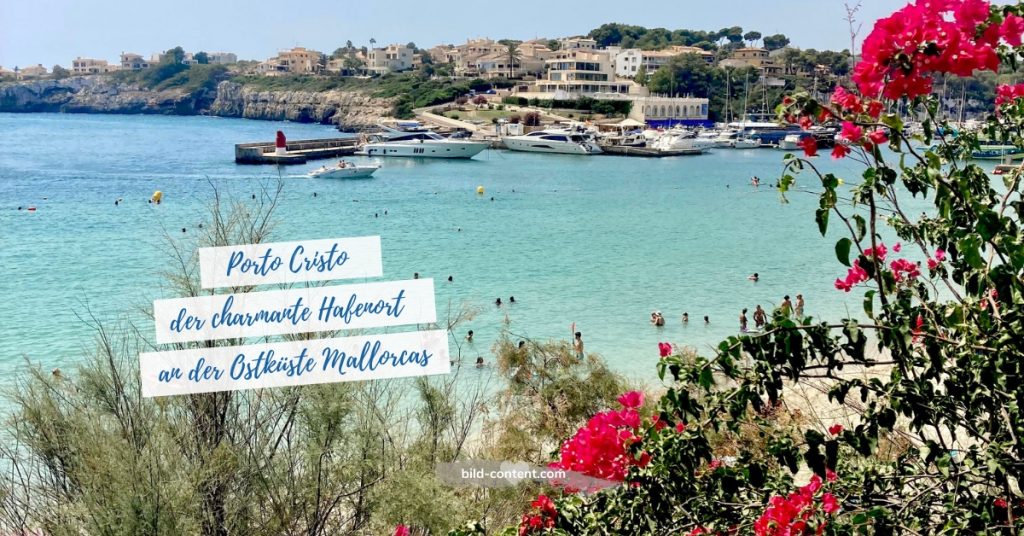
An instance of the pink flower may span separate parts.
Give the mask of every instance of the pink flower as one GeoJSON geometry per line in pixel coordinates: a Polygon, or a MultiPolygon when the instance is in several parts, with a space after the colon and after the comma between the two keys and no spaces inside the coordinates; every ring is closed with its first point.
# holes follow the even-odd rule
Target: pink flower
{"type": "Polygon", "coordinates": [[[799,143],[804,152],[805,156],[811,157],[817,156],[817,141],[814,136],[806,136],[801,139],[799,143]]]}
{"type": "Polygon", "coordinates": [[[833,436],[837,436],[842,432],[844,428],[841,424],[834,424],[828,428],[828,432],[833,436]]]}
{"type": "Polygon", "coordinates": [[[659,342],[658,345],[660,357],[663,358],[671,355],[673,350],[671,344],[666,342],[659,342]]]}
{"type": "Polygon", "coordinates": [[[711,470],[715,470],[723,465],[722,461],[718,459],[714,459],[709,462],[709,467],[711,470]]]}
{"type": "Polygon", "coordinates": [[[838,478],[836,472],[831,469],[827,468],[826,469],[826,480],[829,482],[835,482],[838,478]]]}
{"type": "Polygon", "coordinates": [[[993,501],[993,505],[998,508],[1005,509],[1007,508],[1007,502],[1005,499],[1001,498],[997,498],[993,501]]]}
{"type": "Polygon", "coordinates": [[[922,315],[918,314],[915,321],[912,331],[912,342],[917,343],[920,339],[923,332],[924,320],[922,315]]]}
{"type": "Polygon", "coordinates": [[[920,276],[920,269],[919,265],[906,259],[898,259],[890,262],[890,267],[893,273],[894,280],[898,283],[906,279],[912,280],[920,276]]]}
{"type": "Polygon", "coordinates": [[[617,400],[624,408],[633,409],[641,407],[644,403],[644,394],[639,391],[630,391],[620,396],[617,400]]]}
{"type": "Polygon", "coordinates": [[[707,534],[707,530],[702,527],[696,527],[690,531],[689,536],[699,536],[705,534],[707,534]]]}
{"type": "Polygon", "coordinates": [[[845,145],[841,143],[836,143],[833,148],[831,155],[833,159],[841,159],[845,157],[850,153],[850,149],[845,145]]]}
{"type": "Polygon", "coordinates": [[[935,259],[940,262],[944,261],[946,258],[946,251],[940,248],[935,251],[935,259]]]}
{"type": "Polygon", "coordinates": [[[822,508],[824,512],[831,515],[838,511],[840,507],[838,502],[834,495],[828,492],[825,492],[822,497],[822,508]]]}
{"type": "Polygon", "coordinates": [[[872,258],[880,262],[884,262],[885,258],[887,254],[887,249],[884,244],[880,244],[874,248],[868,248],[864,250],[864,255],[869,258],[872,258]]]}
{"type": "Polygon", "coordinates": [[[899,253],[900,252],[902,247],[901,243],[898,242],[892,247],[892,251],[899,253]]]}
{"type": "Polygon", "coordinates": [[[678,422],[675,427],[677,433],[681,433],[686,429],[686,425],[682,422],[678,422]]]}
{"type": "Polygon", "coordinates": [[[842,129],[839,136],[851,142],[857,142],[863,137],[863,128],[849,121],[844,121],[842,124],[842,129]]]}
{"type": "Polygon", "coordinates": [[[999,28],[1000,37],[1009,45],[1013,47],[1020,46],[1022,41],[1022,34],[1024,34],[1024,18],[1013,14],[1008,14],[999,28]]]}
{"type": "Polygon", "coordinates": [[[940,263],[935,259],[931,258],[927,258],[927,265],[930,270],[934,270],[938,267],[940,263]]]}
{"type": "Polygon", "coordinates": [[[874,100],[868,104],[868,108],[867,112],[873,119],[877,119],[881,114],[884,108],[884,104],[880,101],[874,100]]]}
{"type": "Polygon", "coordinates": [[[799,118],[799,123],[800,127],[806,130],[810,129],[813,125],[813,120],[810,116],[804,115],[799,118]]]}
{"type": "Polygon", "coordinates": [[[831,101],[845,110],[855,113],[859,113],[863,110],[861,102],[859,97],[842,86],[837,85],[831,97],[831,101]]]}
{"type": "Polygon", "coordinates": [[[409,536],[409,528],[402,524],[399,524],[395,527],[394,536],[409,536]]]}
{"type": "Polygon", "coordinates": [[[868,138],[870,142],[876,145],[882,145],[888,142],[887,132],[883,129],[877,129],[868,134],[868,138]]]}

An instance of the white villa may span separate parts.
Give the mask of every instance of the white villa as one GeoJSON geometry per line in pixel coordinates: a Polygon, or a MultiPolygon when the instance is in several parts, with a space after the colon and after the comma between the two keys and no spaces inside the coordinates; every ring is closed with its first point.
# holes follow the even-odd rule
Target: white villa
{"type": "Polygon", "coordinates": [[[366,68],[369,71],[376,74],[384,74],[409,70],[413,68],[414,64],[414,58],[413,49],[401,44],[392,44],[384,48],[377,48],[369,50],[366,68]]]}

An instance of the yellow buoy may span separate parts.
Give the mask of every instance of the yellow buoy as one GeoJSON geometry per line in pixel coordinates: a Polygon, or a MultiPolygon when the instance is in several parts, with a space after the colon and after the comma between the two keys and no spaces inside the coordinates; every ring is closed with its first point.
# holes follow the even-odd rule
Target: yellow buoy
{"type": "Polygon", "coordinates": [[[485,190],[483,186],[481,185],[482,186],[478,186],[476,190],[477,194],[483,195],[485,192],[485,190]]]}
{"type": "Polygon", "coordinates": [[[162,191],[157,190],[152,194],[152,198],[151,199],[153,202],[160,203],[162,199],[163,193],[162,195],[162,191]]]}

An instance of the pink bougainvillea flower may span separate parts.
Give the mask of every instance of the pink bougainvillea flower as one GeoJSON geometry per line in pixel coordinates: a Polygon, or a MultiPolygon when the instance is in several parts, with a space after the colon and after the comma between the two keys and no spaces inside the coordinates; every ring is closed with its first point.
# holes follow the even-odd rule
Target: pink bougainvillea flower
{"type": "Polygon", "coordinates": [[[855,113],[860,113],[864,110],[860,98],[854,93],[849,91],[840,85],[837,85],[831,97],[831,102],[837,105],[844,110],[855,113]]]}
{"type": "Polygon", "coordinates": [[[699,536],[708,533],[706,529],[700,526],[696,527],[690,531],[689,536],[699,536]]]}
{"type": "Polygon", "coordinates": [[[671,344],[666,342],[659,342],[658,345],[659,350],[659,354],[661,358],[667,357],[671,355],[673,351],[671,344]]]}
{"type": "Polygon", "coordinates": [[[813,120],[810,116],[804,115],[799,118],[799,123],[800,127],[806,130],[810,129],[813,125],[813,120]]]}
{"type": "Polygon", "coordinates": [[[409,536],[409,529],[403,524],[398,524],[395,528],[393,536],[409,536]]]}
{"type": "Polygon", "coordinates": [[[827,492],[822,495],[822,510],[826,513],[832,515],[840,509],[839,503],[833,494],[827,492]]]}
{"type": "Polygon", "coordinates": [[[840,143],[836,143],[832,150],[831,155],[833,159],[841,159],[845,157],[850,153],[850,149],[844,144],[840,143]]]}
{"type": "Polygon", "coordinates": [[[920,276],[920,267],[918,264],[906,259],[896,259],[889,264],[893,274],[894,280],[898,283],[904,280],[913,280],[920,276]]]}
{"type": "Polygon", "coordinates": [[[1005,509],[1006,509],[1008,504],[1006,500],[1002,498],[997,498],[993,501],[993,505],[998,508],[1005,509]]]}
{"type": "Polygon", "coordinates": [[[897,242],[892,248],[892,251],[898,253],[901,251],[902,247],[901,243],[897,242]]]}
{"type": "Polygon", "coordinates": [[[872,258],[880,262],[884,262],[886,256],[888,251],[884,244],[880,244],[874,248],[868,248],[864,250],[864,255],[869,258],[872,258]]]}
{"type": "Polygon", "coordinates": [[[825,473],[826,475],[826,480],[829,482],[835,482],[838,478],[837,473],[831,469],[827,468],[826,469],[825,473]]]}
{"type": "Polygon", "coordinates": [[[934,257],[938,262],[943,262],[946,258],[946,251],[941,248],[937,248],[939,249],[936,249],[934,257]]]}
{"type": "Polygon", "coordinates": [[[844,427],[840,424],[836,423],[838,424],[834,424],[828,428],[828,432],[833,436],[837,436],[843,431],[844,427]]]}
{"type": "Polygon", "coordinates": [[[1000,37],[1009,45],[1013,47],[1017,47],[1021,45],[1022,41],[1022,35],[1024,35],[1024,18],[1013,14],[1008,14],[999,28],[1000,37]]]}
{"type": "Polygon", "coordinates": [[[552,500],[545,495],[541,494],[538,498],[531,503],[531,513],[523,514],[518,532],[519,536],[523,536],[542,533],[550,529],[554,528],[558,515],[557,510],[552,500]]]}
{"type": "Polygon", "coordinates": [[[681,432],[685,431],[686,427],[685,423],[681,422],[678,422],[675,427],[675,428],[678,433],[683,433],[681,432]]]}
{"type": "Polygon", "coordinates": [[[933,258],[928,258],[927,261],[927,265],[930,270],[934,270],[940,265],[939,261],[933,258]]]}
{"type": "Polygon", "coordinates": [[[844,121],[842,124],[842,128],[839,136],[851,142],[857,143],[863,136],[863,128],[849,121],[844,121]]]}
{"type": "Polygon", "coordinates": [[[644,394],[639,391],[630,391],[621,395],[617,400],[623,407],[631,409],[641,407],[644,403],[644,394]]]}
{"type": "Polygon", "coordinates": [[[715,470],[723,465],[722,461],[718,459],[714,459],[709,462],[708,466],[710,470],[715,470]]]}
{"type": "Polygon", "coordinates": [[[799,144],[804,152],[805,156],[810,157],[817,156],[817,141],[814,136],[806,136],[800,140],[799,144]]]}
{"type": "Polygon", "coordinates": [[[868,105],[867,112],[873,119],[877,119],[881,114],[884,109],[884,104],[880,101],[876,100],[872,100],[868,105]]]}
{"type": "Polygon", "coordinates": [[[868,138],[870,142],[876,145],[882,145],[888,142],[888,137],[887,132],[883,129],[876,129],[868,134],[868,138]]]}

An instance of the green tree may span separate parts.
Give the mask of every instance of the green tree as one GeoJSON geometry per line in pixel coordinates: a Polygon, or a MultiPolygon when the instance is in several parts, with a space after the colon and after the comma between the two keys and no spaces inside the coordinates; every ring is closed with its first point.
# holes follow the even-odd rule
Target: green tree
{"type": "Polygon", "coordinates": [[[641,64],[638,69],[634,77],[635,82],[642,86],[646,86],[648,82],[648,75],[647,70],[645,65],[641,64]]]}
{"type": "Polygon", "coordinates": [[[775,34],[763,37],[762,41],[764,48],[770,51],[783,48],[791,42],[788,37],[782,34],[775,34]]]}
{"type": "Polygon", "coordinates": [[[67,78],[71,74],[69,70],[59,65],[54,65],[51,71],[51,76],[55,79],[62,79],[67,78]]]}
{"type": "Polygon", "coordinates": [[[752,47],[754,46],[756,42],[762,38],[762,33],[755,31],[749,31],[743,35],[743,39],[748,42],[749,46],[752,47]]]}
{"type": "Polygon", "coordinates": [[[161,63],[168,64],[181,64],[185,57],[185,52],[183,48],[178,46],[164,52],[164,53],[161,57],[161,63]]]}
{"type": "Polygon", "coordinates": [[[209,64],[209,57],[207,53],[203,51],[200,51],[193,55],[193,59],[199,64],[209,64]]]}

